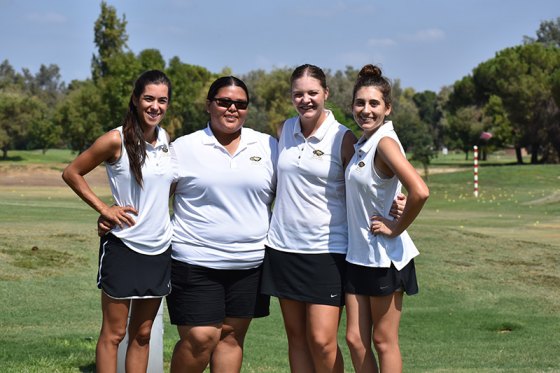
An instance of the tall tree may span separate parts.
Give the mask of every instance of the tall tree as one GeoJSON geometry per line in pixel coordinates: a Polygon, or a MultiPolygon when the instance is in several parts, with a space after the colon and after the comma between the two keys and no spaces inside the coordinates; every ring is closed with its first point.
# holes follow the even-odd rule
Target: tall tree
{"type": "Polygon", "coordinates": [[[98,49],[98,54],[93,56],[92,61],[92,77],[95,81],[100,78],[106,76],[109,68],[108,64],[108,60],[116,55],[124,52],[127,47],[128,36],[126,32],[126,18],[124,14],[121,20],[119,19],[115,8],[102,1],[101,4],[101,13],[95,23],[94,30],[94,42],[98,49]]]}
{"type": "Polygon", "coordinates": [[[560,144],[555,144],[555,137],[550,135],[558,125],[556,118],[558,107],[554,101],[553,95],[554,77],[560,65],[560,48],[545,45],[541,43],[533,43],[505,49],[497,53],[495,57],[477,66],[473,72],[473,78],[479,97],[483,97],[486,103],[492,95],[499,96],[517,135],[518,163],[522,162],[519,149],[524,146],[528,147],[531,152],[531,163],[536,163],[542,161],[552,161],[560,157],[560,152],[549,153],[554,149],[560,149],[560,144]]]}
{"type": "Polygon", "coordinates": [[[560,17],[557,17],[556,20],[549,20],[541,22],[539,28],[536,32],[536,38],[527,36],[524,37],[524,42],[525,44],[537,42],[556,47],[560,47],[560,17]]]}

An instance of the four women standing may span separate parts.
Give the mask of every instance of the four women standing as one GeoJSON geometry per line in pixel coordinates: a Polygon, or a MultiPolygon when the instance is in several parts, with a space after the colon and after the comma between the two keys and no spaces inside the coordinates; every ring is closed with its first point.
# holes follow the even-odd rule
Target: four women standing
{"type": "MultiPolygon", "coordinates": [[[[329,93],[323,71],[314,65],[302,65],[293,72],[291,79],[292,102],[299,115],[284,122],[278,150],[275,139],[243,127],[249,101],[249,93],[244,83],[235,77],[221,77],[210,86],[206,104],[210,119],[207,128],[176,140],[171,146],[176,172],[173,226],[173,290],[168,300],[171,322],[177,325],[180,339],[174,350],[171,371],[203,371],[209,362],[213,372],[240,371],[244,338],[252,318],[268,315],[268,297],[260,294],[262,262],[262,293],[279,297],[288,339],[290,367],[293,372],[342,372],[344,368],[337,340],[337,332],[345,297],[348,308],[347,339],[356,371],[375,371],[376,363],[370,345],[372,335],[382,371],[399,370],[398,328],[403,291],[413,295],[417,290],[413,258],[418,252],[405,231],[417,215],[428,195],[427,187],[406,159],[390,122],[384,122],[391,109],[390,86],[377,67],[369,65],[363,68],[354,89],[353,110],[355,119],[365,133],[354,151],[355,137],[350,130],[336,121],[324,105],[329,93]],[[400,191],[401,181],[410,193],[402,215],[398,220],[391,220],[391,205],[400,191]],[[276,193],[276,167],[278,161],[278,184],[276,193]],[[270,220],[272,202],[275,210],[270,220]]],[[[110,207],[120,213],[113,217],[82,187],[78,176],[72,187],[109,221],[134,229],[134,222],[128,214],[139,211],[129,207],[110,207]]],[[[75,172],[81,176],[96,166],[91,162],[75,172]]],[[[161,118],[156,110],[147,110],[147,120],[161,118]]],[[[116,199],[119,206],[128,205],[116,199]]],[[[108,161],[120,157],[113,154],[108,161]]]]}

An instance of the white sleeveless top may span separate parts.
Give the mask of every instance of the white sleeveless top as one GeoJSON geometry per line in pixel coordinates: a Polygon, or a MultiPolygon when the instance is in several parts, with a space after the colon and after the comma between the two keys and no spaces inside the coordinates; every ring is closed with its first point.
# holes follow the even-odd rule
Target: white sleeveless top
{"type": "Polygon", "coordinates": [[[347,249],[347,229],[344,178],[344,169],[341,152],[342,141],[348,129],[337,121],[329,110],[327,117],[315,133],[306,139],[302,133],[299,117],[290,118],[284,123],[279,143],[278,178],[277,193],[268,238],[268,246],[281,251],[306,254],[335,253],[345,254],[347,249]]]}
{"type": "Polygon", "coordinates": [[[111,232],[125,243],[127,247],[137,252],[148,255],[157,255],[168,249],[170,245],[173,231],[171,226],[168,206],[170,187],[174,177],[167,135],[163,129],[158,127],[158,138],[155,146],[146,143],[146,159],[142,168],[143,188],[137,183],[130,169],[128,154],[124,145],[122,126],[115,129],[121,134],[121,157],[113,163],[105,162],[106,169],[113,198],[116,204],[120,206],[130,205],[138,211],[138,215],[130,214],[137,224],[133,226],[126,226],[122,229],[117,226],[111,232]]]}
{"type": "Polygon", "coordinates": [[[417,249],[407,232],[405,231],[395,238],[390,238],[384,235],[373,235],[370,230],[370,217],[374,215],[382,216],[388,219],[392,219],[389,214],[393,200],[401,190],[401,184],[396,175],[390,178],[384,177],[377,172],[374,166],[374,159],[379,141],[384,137],[389,137],[395,140],[399,145],[404,155],[404,151],[391,122],[386,122],[368,139],[362,137],[355,146],[355,153],[346,170],[346,193],[349,236],[349,245],[346,260],[353,264],[371,267],[380,267],[389,268],[392,262],[396,269],[400,270],[413,258],[419,254],[417,249]]]}

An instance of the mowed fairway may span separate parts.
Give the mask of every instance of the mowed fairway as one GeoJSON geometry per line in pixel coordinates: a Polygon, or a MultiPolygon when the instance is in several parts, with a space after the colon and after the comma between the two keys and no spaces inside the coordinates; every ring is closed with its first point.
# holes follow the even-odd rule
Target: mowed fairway
{"type": "MultiPolygon", "coordinates": [[[[560,165],[482,165],[480,171],[480,197],[475,199],[472,192],[472,170],[464,164],[442,163],[437,168],[449,168],[450,172],[432,173],[427,181],[432,195],[423,211],[409,231],[421,252],[416,262],[421,294],[406,298],[400,332],[405,372],[560,372],[560,165]]],[[[94,372],[95,345],[100,323],[99,293],[95,285],[98,240],[95,229],[96,214],[68,189],[59,178],[65,162],[74,156],[57,152],[45,161],[39,154],[23,152],[14,160],[0,163],[0,372],[94,372]]],[[[287,347],[279,307],[274,299],[270,317],[254,321],[246,341],[244,372],[288,372],[287,347]]],[[[177,334],[165,314],[164,359],[167,370],[177,334]]],[[[109,192],[101,170],[91,177],[95,190],[109,201],[109,192]]],[[[341,322],[340,342],[344,352],[346,371],[353,372],[348,350],[344,343],[344,318],[341,322]]]]}

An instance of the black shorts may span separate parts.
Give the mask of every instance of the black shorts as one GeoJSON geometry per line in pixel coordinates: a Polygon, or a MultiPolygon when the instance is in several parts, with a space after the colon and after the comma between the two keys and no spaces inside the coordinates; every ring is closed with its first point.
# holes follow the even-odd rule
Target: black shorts
{"type": "Polygon", "coordinates": [[[147,255],[139,253],[129,248],[117,237],[112,234],[107,234],[100,239],[97,284],[98,288],[103,290],[108,296],[118,299],[136,299],[165,297],[171,290],[170,280],[171,266],[171,246],[163,253],[156,255],[147,255]]]}
{"type": "Polygon", "coordinates": [[[260,294],[259,288],[261,279],[262,267],[244,270],[228,270],[214,269],[193,265],[172,259],[172,292],[167,298],[167,305],[171,323],[175,325],[187,325],[191,326],[210,325],[222,323],[226,317],[235,318],[255,318],[269,316],[270,297],[260,294]]]}
{"type": "Polygon", "coordinates": [[[319,304],[335,306],[344,306],[344,300],[343,286],[345,266],[345,254],[302,254],[285,252],[266,247],[265,257],[263,265],[263,271],[262,292],[283,299],[289,299],[314,304],[319,304]]]}
{"type": "Polygon", "coordinates": [[[415,269],[414,260],[411,260],[406,266],[399,271],[392,265],[388,268],[374,268],[347,263],[345,289],[346,293],[371,296],[385,296],[393,293],[396,291],[403,291],[410,295],[418,294],[418,287],[415,269]]]}

